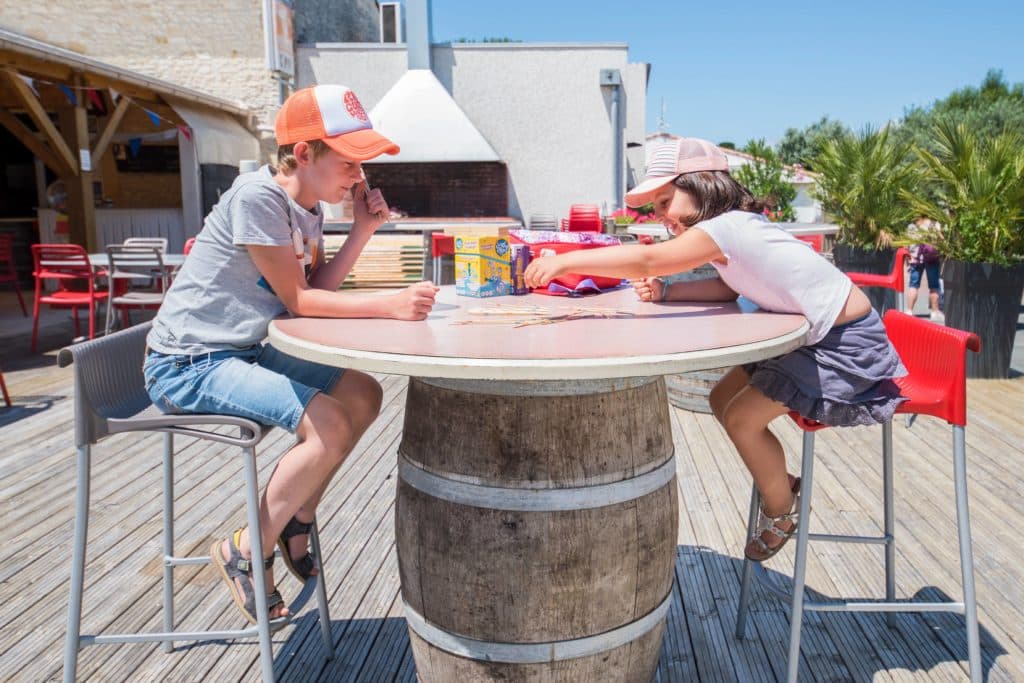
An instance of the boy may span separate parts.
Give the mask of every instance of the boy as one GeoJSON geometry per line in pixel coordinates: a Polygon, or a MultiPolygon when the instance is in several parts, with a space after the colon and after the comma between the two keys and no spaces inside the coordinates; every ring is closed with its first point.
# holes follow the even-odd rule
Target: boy
{"type": "MultiPolygon", "coordinates": [[[[144,365],[146,385],[153,402],[164,411],[241,415],[263,424],[280,426],[298,435],[297,444],[283,455],[266,486],[260,509],[263,553],[279,544],[288,568],[303,582],[317,572],[307,547],[309,530],[319,501],[333,475],[379,412],[382,394],[379,384],[368,375],[292,358],[262,344],[270,321],[286,311],[299,317],[374,317],[421,321],[432,309],[436,289],[428,282],[419,283],[391,296],[338,294],[338,288],[374,231],[387,219],[388,206],[379,190],[366,191],[360,163],[384,153],[397,154],[399,147],[375,131],[354,93],[344,86],[324,85],[297,91],[283,104],[276,119],[277,163],[240,176],[211,211],[185,263],[165,297],[147,340],[150,349],[144,365]],[[335,203],[353,192],[354,218],[351,232],[336,257],[324,263],[320,201],[335,203]]],[[[239,529],[227,540],[215,543],[210,553],[236,603],[251,623],[256,623],[249,529],[239,529]]],[[[270,618],[288,616],[269,570],[266,574],[270,618]]],[[[265,568],[272,568],[272,552],[265,568]]]]}

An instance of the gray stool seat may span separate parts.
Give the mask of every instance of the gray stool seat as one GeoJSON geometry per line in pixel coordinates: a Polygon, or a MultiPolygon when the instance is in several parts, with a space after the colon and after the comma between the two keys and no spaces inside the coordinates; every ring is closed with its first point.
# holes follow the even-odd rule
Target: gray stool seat
{"type": "Polygon", "coordinates": [[[264,572],[256,571],[253,576],[258,624],[245,629],[220,631],[174,631],[173,569],[178,566],[211,563],[210,556],[176,557],[174,553],[174,434],[226,444],[240,448],[245,478],[244,490],[253,557],[265,557],[260,533],[259,498],[255,448],[272,428],[242,417],[204,414],[165,414],[152,404],[147,394],[141,369],[145,353],[145,341],[151,322],[60,350],[57,363],[62,367],[74,366],[75,439],[77,455],[77,486],[68,618],[65,648],[63,680],[68,683],[76,679],[78,653],[83,646],[98,644],[164,642],[166,652],[171,652],[175,641],[222,640],[249,637],[259,637],[261,671],[264,682],[274,681],[271,632],[289,624],[316,592],[321,634],[327,659],[333,656],[333,643],[317,523],[314,519],[309,540],[319,574],[306,582],[296,599],[289,605],[289,617],[269,620],[264,572]],[[108,435],[132,432],[159,432],[163,434],[163,632],[86,635],[80,634],[89,508],[91,447],[108,435]]]}

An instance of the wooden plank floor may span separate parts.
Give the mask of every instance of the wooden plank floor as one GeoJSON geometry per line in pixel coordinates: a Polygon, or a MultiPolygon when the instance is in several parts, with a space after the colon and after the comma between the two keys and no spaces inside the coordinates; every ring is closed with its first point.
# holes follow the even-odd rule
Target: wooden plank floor
{"type": "MultiPolygon", "coordinates": [[[[74,487],[70,372],[58,370],[47,357],[7,366],[6,381],[18,405],[0,413],[0,681],[50,681],[61,676],[74,487]]],[[[332,616],[333,660],[325,661],[314,609],[275,635],[276,671],[282,681],[414,681],[415,675],[400,599],[393,525],[396,450],[402,424],[406,379],[381,375],[385,391],[384,411],[336,477],[320,512],[332,616]]],[[[745,640],[732,637],[750,480],[717,424],[709,416],[672,409],[680,492],[680,525],[674,594],[657,681],[776,681],[784,674],[788,621],[783,604],[757,590],[745,640]]],[[[1021,562],[1024,494],[1024,378],[970,382],[969,475],[985,674],[989,681],[1024,681],[1024,566],[1021,562]]],[[[83,631],[160,628],[160,436],[110,437],[94,450],[92,509],[83,631]]],[[[960,617],[946,614],[900,615],[891,630],[880,615],[809,614],[805,619],[801,681],[965,681],[966,645],[960,617]]],[[[897,586],[900,596],[930,599],[960,595],[947,426],[936,420],[921,417],[910,430],[900,421],[894,427],[897,476],[897,586]]],[[[878,429],[827,430],[819,435],[812,528],[836,533],[880,533],[881,485],[878,429]]],[[[79,656],[82,681],[250,681],[259,677],[257,645],[242,641],[187,645],[168,655],[155,645],[89,647],[79,656]]],[[[233,484],[241,470],[231,450],[179,438],[176,491],[178,550],[199,554],[243,519],[242,497],[233,484]]],[[[807,585],[829,595],[879,596],[884,578],[878,548],[813,544],[807,585]]],[[[210,567],[176,569],[177,613],[181,628],[238,628],[240,618],[210,567]]],[[[261,447],[261,477],[266,477],[291,438],[277,429],[261,447]]],[[[791,456],[800,448],[800,435],[787,421],[775,425],[791,456]]],[[[776,578],[791,572],[793,555],[787,550],[767,565],[776,578]]],[[[286,596],[298,587],[289,576],[280,582],[286,596]]]]}

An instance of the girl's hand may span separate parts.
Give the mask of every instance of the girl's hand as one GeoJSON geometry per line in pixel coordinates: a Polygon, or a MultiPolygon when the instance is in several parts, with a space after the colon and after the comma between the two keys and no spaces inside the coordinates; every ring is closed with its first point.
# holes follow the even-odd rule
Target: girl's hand
{"type": "Polygon", "coordinates": [[[655,302],[662,301],[665,286],[663,281],[659,278],[642,278],[631,281],[639,300],[647,302],[655,302]]]}
{"type": "Polygon", "coordinates": [[[353,200],[353,230],[356,231],[372,233],[390,219],[390,211],[381,191],[377,189],[369,189],[367,183],[363,181],[352,188],[353,200]]]}
{"type": "Polygon", "coordinates": [[[541,287],[546,287],[550,281],[564,274],[563,270],[560,265],[562,259],[557,256],[542,256],[531,261],[524,274],[524,280],[526,285],[532,288],[541,287]]]}

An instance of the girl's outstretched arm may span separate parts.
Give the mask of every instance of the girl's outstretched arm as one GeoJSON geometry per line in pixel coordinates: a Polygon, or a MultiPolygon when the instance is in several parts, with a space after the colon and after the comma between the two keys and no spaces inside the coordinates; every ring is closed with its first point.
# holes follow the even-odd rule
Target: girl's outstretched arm
{"type": "Polygon", "coordinates": [[[706,263],[725,259],[717,244],[708,234],[697,228],[690,228],[673,239],[653,245],[632,245],[594,249],[583,249],[555,256],[537,258],[531,262],[525,274],[525,283],[531,287],[544,287],[553,279],[570,272],[601,276],[628,278],[637,278],[671,274],[690,270],[706,263]]]}

